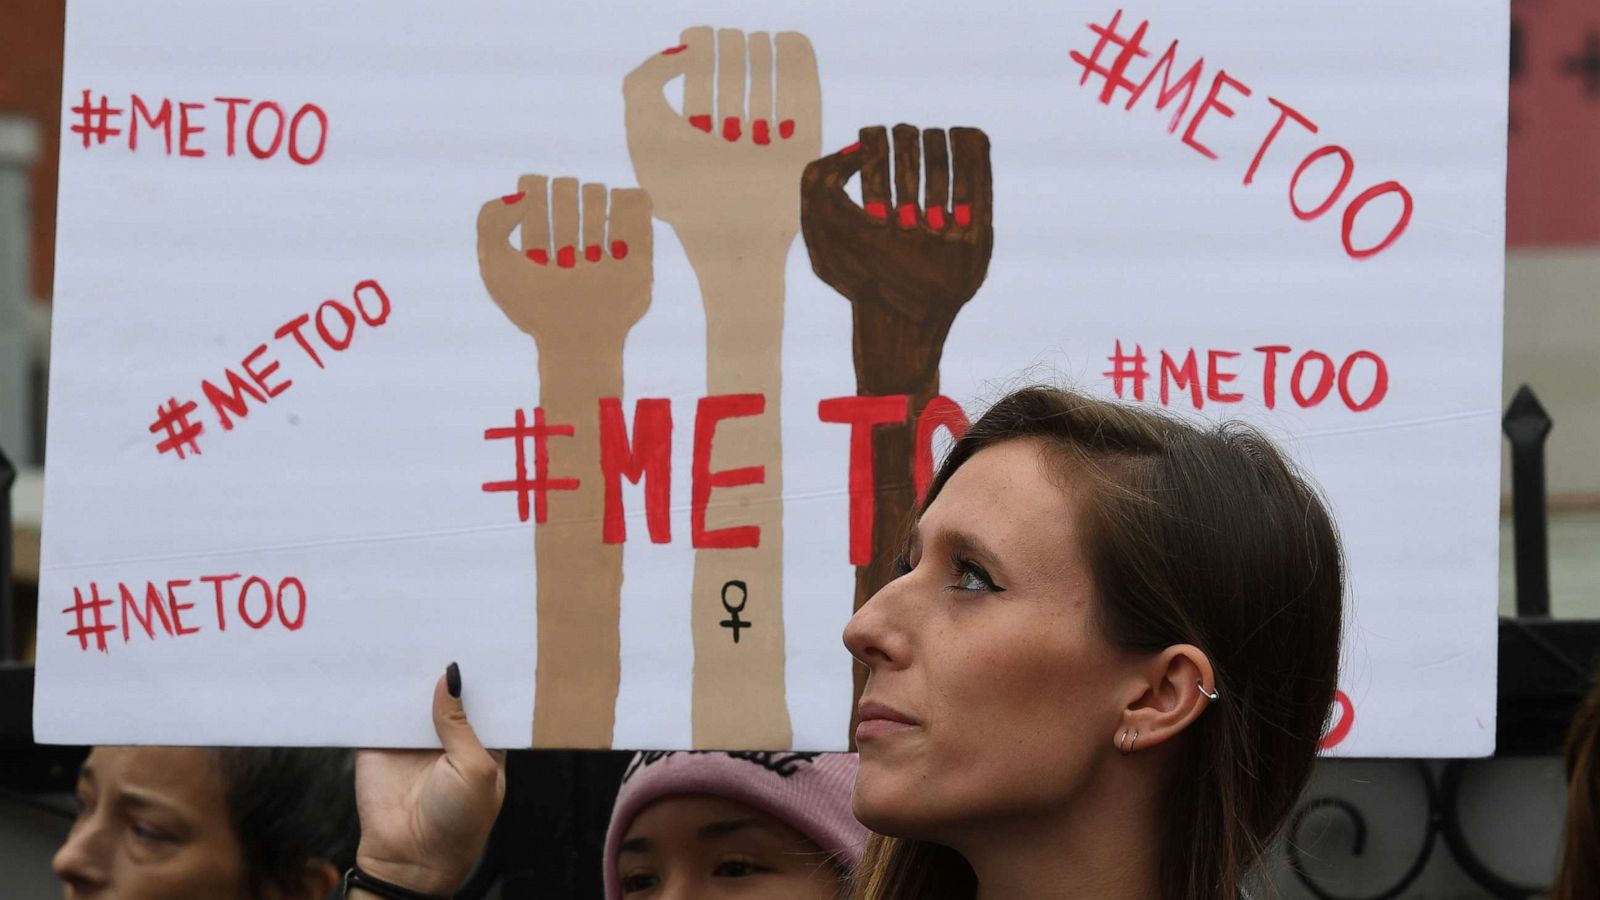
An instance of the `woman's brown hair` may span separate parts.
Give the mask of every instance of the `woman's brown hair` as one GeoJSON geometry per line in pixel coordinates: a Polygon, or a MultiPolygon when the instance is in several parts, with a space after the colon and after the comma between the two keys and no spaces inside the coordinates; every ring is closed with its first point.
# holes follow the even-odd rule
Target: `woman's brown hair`
{"type": "MultiPolygon", "coordinates": [[[[1038,440],[1059,462],[1060,475],[1088,488],[1081,531],[1098,601],[1095,617],[1105,637],[1121,649],[1155,652],[1182,642],[1198,646],[1212,662],[1219,698],[1186,732],[1176,766],[1165,775],[1160,881],[1164,900],[1235,900],[1310,777],[1335,693],[1339,657],[1343,584],[1341,550],[1334,526],[1321,498],[1265,437],[1236,422],[1203,429],[1162,413],[1051,388],[1031,387],[1011,393],[992,406],[956,443],[931,485],[923,507],[932,502],[955,471],[985,448],[1015,440],[1038,440]]],[[[874,836],[851,884],[855,900],[971,900],[977,885],[961,855],[937,844],[874,836]]]]}
{"type": "Polygon", "coordinates": [[[1568,736],[1565,752],[1565,763],[1569,786],[1561,867],[1550,893],[1551,900],[1589,900],[1600,896],[1600,674],[1596,683],[1575,714],[1568,736]]]}

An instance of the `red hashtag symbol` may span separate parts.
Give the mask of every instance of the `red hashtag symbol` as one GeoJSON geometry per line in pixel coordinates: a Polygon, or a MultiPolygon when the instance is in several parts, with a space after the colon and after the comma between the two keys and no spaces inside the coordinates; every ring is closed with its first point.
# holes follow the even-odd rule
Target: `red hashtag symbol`
{"type": "Polygon", "coordinates": [[[88,148],[92,137],[99,144],[104,144],[109,136],[121,135],[121,130],[110,126],[110,119],[123,113],[123,109],[110,107],[107,96],[102,95],[98,107],[91,105],[91,92],[86,88],[82,93],[83,99],[81,104],[71,108],[71,112],[80,117],[79,123],[71,126],[70,130],[74,133],[81,134],[84,148],[88,148]]]}
{"type": "Polygon", "coordinates": [[[180,404],[174,396],[166,405],[158,405],[158,414],[155,422],[150,425],[149,430],[153,435],[165,431],[166,437],[155,445],[159,453],[175,451],[180,459],[186,459],[185,447],[198,456],[200,452],[196,440],[205,427],[200,423],[191,423],[187,416],[197,409],[197,404],[191,400],[180,404]]]}
{"type": "Polygon", "coordinates": [[[1112,369],[1102,373],[1112,379],[1115,393],[1119,399],[1124,397],[1124,382],[1128,379],[1133,379],[1133,395],[1136,400],[1144,400],[1144,386],[1147,379],[1146,359],[1141,346],[1136,344],[1132,354],[1124,354],[1120,340],[1116,340],[1114,355],[1108,358],[1112,365],[1112,369]]]}
{"type": "Polygon", "coordinates": [[[548,519],[547,493],[554,490],[575,490],[579,485],[579,480],[574,478],[549,479],[548,474],[549,463],[548,440],[549,436],[572,436],[574,432],[572,425],[546,425],[544,410],[540,407],[534,409],[534,425],[529,427],[522,409],[515,411],[515,426],[508,428],[491,428],[484,431],[485,440],[512,438],[515,442],[515,478],[509,481],[491,482],[481,485],[484,492],[514,491],[518,493],[518,511],[520,521],[527,521],[529,516],[529,495],[533,495],[535,522],[543,525],[548,519]],[[527,477],[526,459],[523,441],[531,438],[534,444],[535,476],[531,481],[527,477]]]}
{"type": "Polygon", "coordinates": [[[62,610],[63,613],[73,613],[76,617],[76,626],[67,632],[68,637],[76,637],[79,641],[81,650],[88,651],[91,634],[99,652],[107,652],[105,634],[116,630],[115,626],[104,623],[102,610],[113,603],[110,599],[99,596],[97,586],[91,581],[91,599],[86,602],[79,588],[73,587],[75,601],[73,605],[62,610]],[[92,624],[86,623],[86,611],[92,620],[92,624]]]}
{"type": "Polygon", "coordinates": [[[1130,38],[1126,38],[1117,32],[1122,12],[1119,8],[1106,27],[1092,23],[1088,26],[1099,38],[1090,56],[1086,57],[1077,51],[1071,51],[1070,58],[1084,68],[1079,86],[1085,85],[1092,75],[1104,78],[1104,86],[1098,98],[1101,103],[1109,104],[1117,89],[1133,92],[1136,85],[1125,77],[1127,66],[1137,57],[1147,56],[1148,52],[1141,47],[1141,42],[1147,30],[1148,21],[1142,21],[1130,38]],[[1107,47],[1113,44],[1120,49],[1109,69],[1101,65],[1100,60],[1107,47]]]}

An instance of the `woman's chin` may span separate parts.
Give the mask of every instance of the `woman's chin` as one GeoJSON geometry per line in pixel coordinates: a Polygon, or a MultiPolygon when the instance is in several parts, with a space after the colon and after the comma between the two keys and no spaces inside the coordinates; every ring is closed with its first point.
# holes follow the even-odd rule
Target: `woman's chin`
{"type": "Polygon", "coordinates": [[[924,817],[918,814],[917,799],[913,792],[898,790],[889,778],[880,773],[870,773],[864,765],[858,776],[852,799],[852,811],[856,819],[873,832],[890,837],[916,839],[923,837],[924,817]]]}

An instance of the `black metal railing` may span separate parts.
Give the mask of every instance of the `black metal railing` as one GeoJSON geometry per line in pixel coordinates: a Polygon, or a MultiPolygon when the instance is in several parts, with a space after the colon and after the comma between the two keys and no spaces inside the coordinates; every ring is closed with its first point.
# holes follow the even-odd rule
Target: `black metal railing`
{"type": "MultiPolygon", "coordinates": [[[[1502,419],[1503,431],[1510,444],[1516,616],[1500,619],[1496,757],[1558,754],[1571,716],[1586,692],[1600,657],[1600,620],[1552,620],[1544,446],[1554,423],[1531,389],[1525,385],[1516,392],[1502,419]]],[[[1418,760],[1411,766],[1424,791],[1423,837],[1415,856],[1394,882],[1376,892],[1345,894],[1335,892],[1312,872],[1305,833],[1310,822],[1334,815],[1350,832],[1349,854],[1359,858],[1366,854],[1369,826],[1364,810],[1348,800],[1331,794],[1311,797],[1298,806],[1286,830],[1285,851],[1290,868],[1298,882],[1318,900],[1389,900],[1400,897],[1419,879],[1439,845],[1445,847],[1459,870],[1489,897],[1522,900],[1546,893],[1547,887],[1520,883],[1487,865],[1470,839],[1460,809],[1461,788],[1480,763],[1451,759],[1436,767],[1418,760]]]]}

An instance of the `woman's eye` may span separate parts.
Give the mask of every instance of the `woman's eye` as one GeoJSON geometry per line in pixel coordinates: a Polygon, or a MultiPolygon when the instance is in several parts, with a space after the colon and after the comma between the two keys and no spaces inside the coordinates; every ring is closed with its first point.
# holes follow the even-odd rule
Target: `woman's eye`
{"type": "Polygon", "coordinates": [[[956,582],[951,589],[966,592],[988,592],[997,593],[1004,592],[1005,589],[997,585],[982,566],[970,560],[958,559],[955,572],[956,582]]]}
{"type": "Polygon", "coordinates": [[[651,874],[634,874],[625,876],[621,880],[621,886],[624,893],[636,893],[649,890],[659,885],[659,879],[651,874]]]}
{"type": "Polygon", "coordinates": [[[171,836],[162,830],[142,822],[134,821],[130,827],[132,834],[141,840],[154,843],[163,843],[172,840],[171,836]]]}
{"type": "Polygon", "coordinates": [[[735,878],[742,878],[751,876],[767,870],[755,863],[743,860],[728,860],[717,865],[713,872],[714,877],[735,878]]]}

